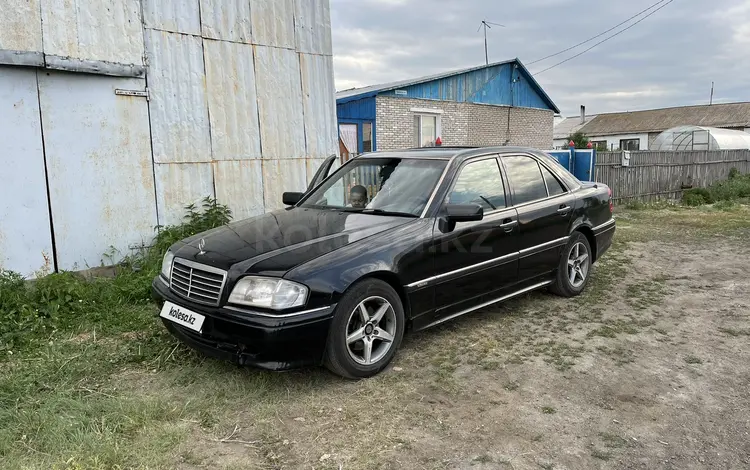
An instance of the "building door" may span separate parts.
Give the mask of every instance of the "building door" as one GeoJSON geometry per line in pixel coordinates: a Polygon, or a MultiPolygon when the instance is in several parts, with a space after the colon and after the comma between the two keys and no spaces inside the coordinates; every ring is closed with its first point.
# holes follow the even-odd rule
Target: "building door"
{"type": "Polygon", "coordinates": [[[11,270],[28,277],[55,270],[43,151],[37,90],[37,70],[14,67],[0,67],[0,270],[11,270]]]}
{"type": "Polygon", "coordinates": [[[39,102],[41,109],[44,146],[46,157],[50,202],[58,270],[78,270],[118,262],[134,248],[151,242],[157,222],[147,100],[143,97],[122,95],[115,90],[140,91],[145,90],[145,80],[70,73],[39,71],[39,102]]]}
{"type": "Polygon", "coordinates": [[[358,134],[359,134],[358,130],[359,126],[356,124],[339,124],[339,142],[342,161],[345,162],[357,155],[359,152],[358,134]]]}

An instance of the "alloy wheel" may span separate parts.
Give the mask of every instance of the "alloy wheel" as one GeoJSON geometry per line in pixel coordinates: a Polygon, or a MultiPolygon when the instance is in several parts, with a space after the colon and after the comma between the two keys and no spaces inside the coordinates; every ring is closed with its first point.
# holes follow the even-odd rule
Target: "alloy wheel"
{"type": "Polygon", "coordinates": [[[362,365],[371,365],[380,361],[390,350],[396,334],[396,317],[393,307],[384,297],[372,296],[361,301],[350,314],[347,324],[346,340],[348,353],[354,361],[362,365]]]}
{"type": "Polygon", "coordinates": [[[576,289],[580,287],[585,283],[589,270],[590,265],[588,249],[586,247],[582,242],[577,242],[570,250],[568,258],[568,277],[571,284],[576,289]]]}

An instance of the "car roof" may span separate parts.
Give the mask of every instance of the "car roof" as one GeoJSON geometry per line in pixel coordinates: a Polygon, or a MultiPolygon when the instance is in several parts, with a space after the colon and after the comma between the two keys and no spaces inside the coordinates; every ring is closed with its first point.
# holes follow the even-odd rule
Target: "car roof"
{"type": "Polygon", "coordinates": [[[491,153],[505,154],[512,153],[531,153],[537,155],[544,153],[535,149],[523,147],[502,146],[486,147],[443,147],[432,147],[386,151],[379,151],[360,155],[355,158],[404,158],[448,160],[456,157],[460,159],[491,153]]]}

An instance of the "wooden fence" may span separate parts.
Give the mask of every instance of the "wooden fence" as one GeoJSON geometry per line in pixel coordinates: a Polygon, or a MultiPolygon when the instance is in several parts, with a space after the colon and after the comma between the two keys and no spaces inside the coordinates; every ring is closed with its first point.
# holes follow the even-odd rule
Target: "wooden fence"
{"type": "Polygon", "coordinates": [[[622,166],[622,152],[605,152],[597,153],[594,181],[606,184],[612,189],[615,202],[626,202],[632,200],[647,202],[662,199],[673,199],[680,198],[683,190],[692,187],[705,187],[715,182],[727,179],[731,168],[735,168],[744,174],[750,173],[750,150],[725,150],[721,151],[653,151],[631,152],[630,166],[622,166]]]}

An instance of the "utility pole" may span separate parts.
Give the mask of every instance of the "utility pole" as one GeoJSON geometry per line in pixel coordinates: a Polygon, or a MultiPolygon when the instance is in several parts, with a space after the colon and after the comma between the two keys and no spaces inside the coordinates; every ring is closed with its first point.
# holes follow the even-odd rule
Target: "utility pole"
{"type": "Polygon", "coordinates": [[[710,101],[709,105],[712,105],[713,98],[714,92],[714,82],[712,81],[711,89],[710,100],[710,101]]]}
{"type": "Polygon", "coordinates": [[[480,29],[484,28],[484,45],[486,65],[489,65],[488,58],[487,32],[487,28],[491,29],[493,25],[501,27],[505,27],[504,25],[484,20],[482,20],[477,31],[478,33],[480,29]]]}

